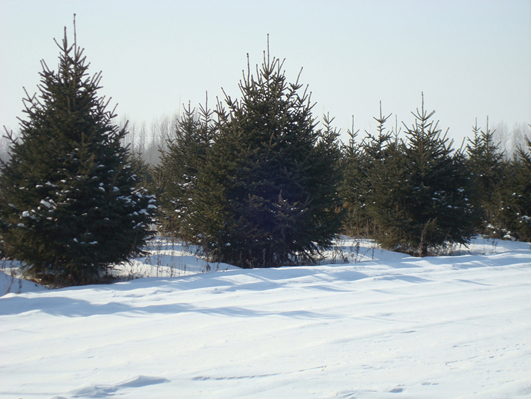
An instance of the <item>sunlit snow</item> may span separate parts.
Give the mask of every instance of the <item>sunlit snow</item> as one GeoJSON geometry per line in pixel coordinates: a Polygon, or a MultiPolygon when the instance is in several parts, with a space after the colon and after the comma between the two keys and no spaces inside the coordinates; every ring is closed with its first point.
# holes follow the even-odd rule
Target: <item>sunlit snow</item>
{"type": "Polygon", "coordinates": [[[531,398],[531,252],[529,243],[476,239],[470,249],[454,249],[458,255],[420,258],[380,250],[371,243],[344,240],[330,257],[343,262],[310,266],[244,270],[223,264],[210,264],[195,257],[192,252],[165,240],[154,243],[149,256],[119,267],[115,272],[132,280],[118,283],[51,290],[7,276],[15,270],[5,265],[0,287],[11,291],[0,298],[0,398],[214,398],[531,398]]]}

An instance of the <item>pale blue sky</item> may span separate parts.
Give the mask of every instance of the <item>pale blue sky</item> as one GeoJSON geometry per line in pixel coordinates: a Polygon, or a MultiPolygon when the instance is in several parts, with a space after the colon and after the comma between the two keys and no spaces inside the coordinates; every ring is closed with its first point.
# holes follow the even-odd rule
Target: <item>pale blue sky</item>
{"type": "Polygon", "coordinates": [[[101,93],[112,97],[111,104],[116,104],[119,118],[126,116],[133,122],[150,124],[155,120],[174,114],[185,103],[191,102],[193,106],[203,102],[207,91],[213,107],[216,96],[222,97],[221,87],[233,97],[239,95],[237,86],[249,52],[252,65],[260,63],[269,32],[271,54],[284,59],[287,78],[293,82],[302,66],[301,82],[308,84],[313,94],[315,117],[327,112],[336,118],[335,125],[344,131],[351,125],[351,115],[355,116],[356,128],[374,130],[373,116],[377,115],[381,99],[385,113],[392,113],[409,125],[412,121],[411,111],[420,106],[422,90],[427,108],[434,109],[442,127],[458,142],[469,135],[476,116],[482,127],[488,115],[492,126],[503,121],[509,126],[531,122],[531,0],[474,0],[270,1],[197,0],[193,1],[43,0],[0,0],[0,124],[16,130],[18,124],[16,117],[22,116],[23,87],[33,94],[39,81],[40,60],[44,59],[51,68],[56,68],[59,53],[53,39],[61,39],[66,25],[71,38],[73,13],[77,13],[77,39],[91,64],[90,73],[103,72],[101,93]]]}

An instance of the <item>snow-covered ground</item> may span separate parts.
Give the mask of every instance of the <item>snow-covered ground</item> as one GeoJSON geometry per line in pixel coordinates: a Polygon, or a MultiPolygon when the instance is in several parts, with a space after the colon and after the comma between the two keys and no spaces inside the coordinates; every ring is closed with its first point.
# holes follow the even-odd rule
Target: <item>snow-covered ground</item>
{"type": "MultiPolygon", "coordinates": [[[[10,293],[0,297],[0,398],[231,398],[531,398],[531,251],[528,243],[476,239],[469,249],[454,249],[460,255],[416,258],[380,250],[369,242],[340,242],[341,251],[329,254],[342,263],[268,269],[241,270],[227,265],[207,264],[180,247],[163,240],[155,245],[150,256],[120,267],[117,273],[127,277],[151,276],[113,284],[50,290],[0,274],[0,290],[9,285],[10,293]]],[[[4,266],[7,275],[15,271],[4,266]]]]}

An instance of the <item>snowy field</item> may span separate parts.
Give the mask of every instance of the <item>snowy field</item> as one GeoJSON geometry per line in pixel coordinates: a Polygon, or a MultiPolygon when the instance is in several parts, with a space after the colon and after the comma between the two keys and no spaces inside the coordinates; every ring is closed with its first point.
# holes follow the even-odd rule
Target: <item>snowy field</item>
{"type": "Polygon", "coordinates": [[[150,256],[119,267],[116,273],[129,280],[118,283],[51,290],[8,276],[17,270],[5,263],[0,277],[0,347],[0,399],[61,398],[228,398],[531,398],[531,249],[528,243],[476,239],[468,250],[456,248],[454,256],[416,258],[380,250],[369,242],[342,241],[327,265],[245,270],[221,264],[206,264],[181,247],[162,240],[153,245],[150,256]]]}

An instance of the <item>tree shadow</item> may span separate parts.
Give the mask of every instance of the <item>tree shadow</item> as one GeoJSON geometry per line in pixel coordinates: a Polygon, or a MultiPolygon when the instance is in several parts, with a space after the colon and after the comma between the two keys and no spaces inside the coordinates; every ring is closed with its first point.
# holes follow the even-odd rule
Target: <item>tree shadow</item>
{"type": "Polygon", "coordinates": [[[336,291],[347,291],[348,288],[331,287],[329,283],[335,281],[349,282],[367,278],[365,274],[338,268],[338,270],[303,267],[292,267],[288,268],[239,270],[225,272],[193,275],[171,278],[151,278],[135,280],[108,285],[100,285],[73,287],[44,292],[40,295],[6,297],[0,299],[0,315],[15,315],[30,312],[41,312],[55,316],[78,317],[86,317],[92,315],[122,314],[126,317],[140,317],[147,314],[168,314],[197,313],[241,317],[283,316],[294,318],[327,318],[332,316],[304,310],[280,312],[266,311],[240,306],[216,306],[214,301],[212,307],[202,307],[188,302],[148,305],[143,307],[142,302],[125,303],[130,298],[138,298],[175,293],[197,289],[214,289],[218,293],[241,291],[251,291],[258,292],[275,290],[292,284],[298,279],[305,286],[304,279],[308,279],[308,289],[336,291]],[[102,293],[102,301],[106,297],[105,293],[114,293],[121,298],[104,303],[96,303],[76,297],[75,291],[88,290],[102,293]]]}

